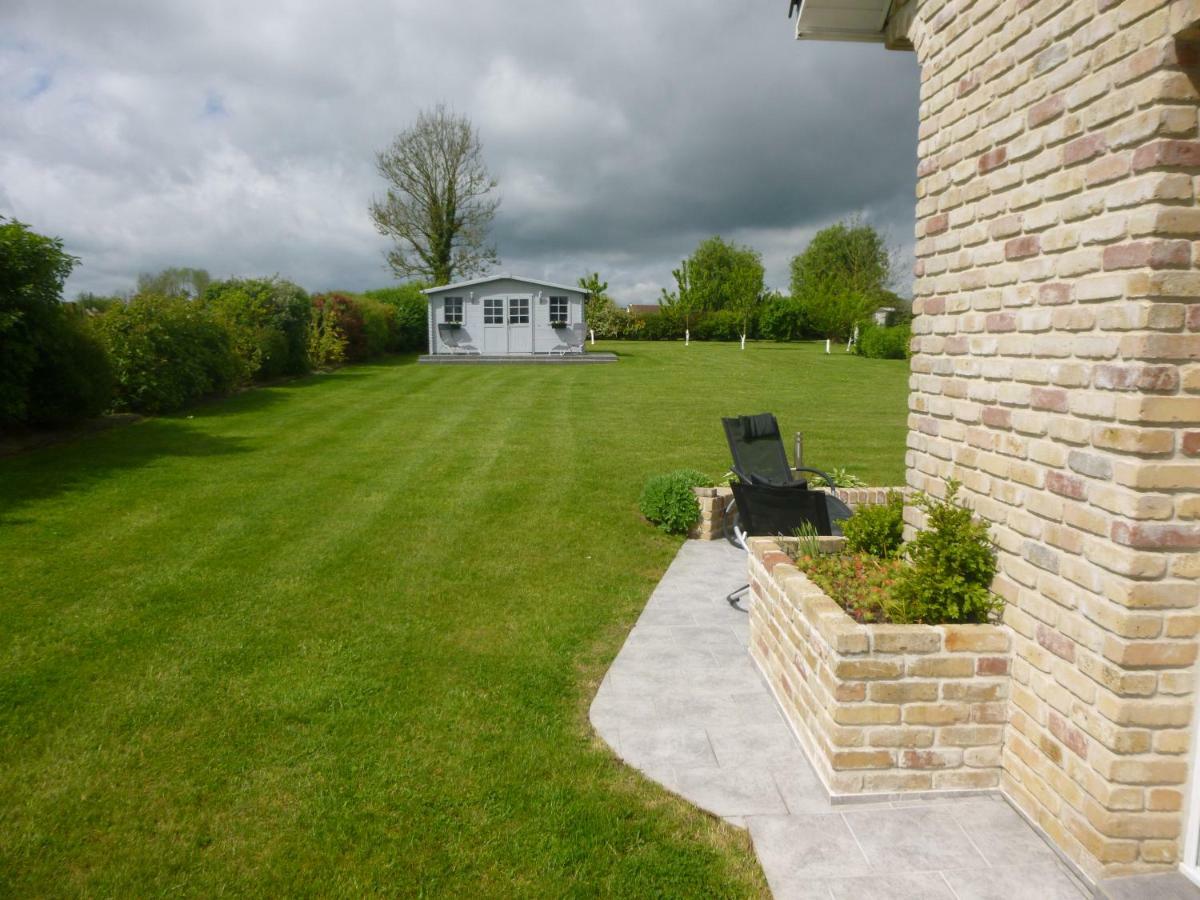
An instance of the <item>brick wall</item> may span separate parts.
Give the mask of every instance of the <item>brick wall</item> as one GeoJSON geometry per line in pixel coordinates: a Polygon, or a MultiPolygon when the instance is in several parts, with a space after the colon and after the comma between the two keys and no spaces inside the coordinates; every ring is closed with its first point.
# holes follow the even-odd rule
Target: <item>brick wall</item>
{"type": "Polygon", "coordinates": [[[751,540],[751,652],[821,778],[833,796],[996,789],[1001,779],[1001,749],[1009,688],[1010,630],[996,625],[859,625],[797,569],[780,547],[785,539],[755,538],[751,540]]]}
{"type": "MultiPolygon", "coordinates": [[[[732,490],[726,486],[711,488],[694,488],[701,514],[700,521],[689,532],[688,537],[703,540],[723,540],[727,538],[726,529],[731,529],[736,516],[736,508],[732,503],[732,490]]],[[[866,488],[837,488],[834,493],[853,510],[863,504],[879,504],[885,502],[888,492],[896,490],[907,494],[907,488],[870,487],[866,488]]]]}
{"type": "Polygon", "coordinates": [[[1003,757],[1003,789],[1092,876],[1173,866],[1178,861],[1193,730],[1193,684],[1200,614],[1200,212],[1195,203],[1200,166],[1200,134],[1197,130],[1200,2],[1153,0],[914,0],[908,33],[921,67],[915,311],[907,464],[909,486],[941,495],[947,477],[962,480],[966,502],[991,523],[1000,558],[996,590],[1009,601],[1004,619],[1014,638],[1013,682],[1003,757]]]}

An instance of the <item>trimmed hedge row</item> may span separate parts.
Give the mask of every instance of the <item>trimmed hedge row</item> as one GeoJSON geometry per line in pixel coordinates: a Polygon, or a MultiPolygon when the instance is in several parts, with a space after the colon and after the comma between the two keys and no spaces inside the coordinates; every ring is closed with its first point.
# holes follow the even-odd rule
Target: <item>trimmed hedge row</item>
{"type": "MultiPolygon", "coordinates": [[[[58,278],[54,293],[37,307],[38,315],[12,313],[9,318],[22,327],[7,336],[0,327],[0,348],[21,339],[28,360],[11,374],[0,367],[0,399],[14,398],[0,407],[0,424],[57,425],[112,410],[157,414],[176,410],[202,397],[223,395],[242,385],[363,360],[389,353],[424,349],[427,339],[425,301],[418,284],[357,295],[339,292],[310,296],[301,287],[278,278],[234,279],[212,283],[198,299],[141,292],[127,301],[89,297],[76,304],[60,302],[63,275],[58,278]]],[[[0,325],[7,321],[0,307],[0,325]]]]}
{"type": "MultiPolygon", "coordinates": [[[[587,313],[588,326],[594,329],[598,338],[624,340],[682,340],[686,331],[682,319],[666,311],[640,316],[633,315],[626,309],[618,307],[610,300],[606,303],[589,302],[587,313]]],[[[774,341],[814,340],[825,337],[811,325],[805,305],[791,297],[776,295],[765,301],[756,311],[750,322],[748,338],[774,341]]],[[[697,314],[691,322],[690,333],[691,340],[708,341],[739,341],[741,336],[741,321],[733,310],[716,310],[697,314]]]]}
{"type": "Polygon", "coordinates": [[[241,385],[333,366],[346,362],[359,362],[390,352],[422,348],[426,337],[423,309],[420,319],[412,313],[417,303],[425,304],[418,287],[396,289],[381,299],[338,292],[310,296],[297,285],[278,279],[232,279],[211,284],[198,300],[143,294],[93,315],[88,323],[110,359],[115,376],[112,409],[156,413],[174,410],[200,397],[224,394],[241,385]]]}

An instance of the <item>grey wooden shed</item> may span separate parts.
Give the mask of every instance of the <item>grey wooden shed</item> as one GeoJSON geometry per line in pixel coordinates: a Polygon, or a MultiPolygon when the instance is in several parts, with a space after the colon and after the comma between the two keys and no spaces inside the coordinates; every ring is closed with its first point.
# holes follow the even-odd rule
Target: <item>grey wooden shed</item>
{"type": "Polygon", "coordinates": [[[430,355],[527,356],[582,353],[586,330],[584,319],[584,293],[580,288],[551,282],[503,274],[427,289],[430,355]]]}

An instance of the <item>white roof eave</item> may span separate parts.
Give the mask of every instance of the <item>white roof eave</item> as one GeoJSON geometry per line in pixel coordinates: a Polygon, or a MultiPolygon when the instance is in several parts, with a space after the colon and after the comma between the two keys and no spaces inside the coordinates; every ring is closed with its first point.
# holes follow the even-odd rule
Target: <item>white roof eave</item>
{"type": "Polygon", "coordinates": [[[818,40],[884,42],[886,24],[892,0],[803,0],[796,20],[796,39],[801,40],[818,40]]]}
{"type": "Polygon", "coordinates": [[[501,274],[488,276],[452,284],[439,286],[422,290],[422,293],[428,296],[445,292],[461,290],[492,282],[503,280],[509,280],[521,282],[552,289],[570,291],[576,293],[586,293],[578,286],[567,285],[505,273],[501,274]]]}

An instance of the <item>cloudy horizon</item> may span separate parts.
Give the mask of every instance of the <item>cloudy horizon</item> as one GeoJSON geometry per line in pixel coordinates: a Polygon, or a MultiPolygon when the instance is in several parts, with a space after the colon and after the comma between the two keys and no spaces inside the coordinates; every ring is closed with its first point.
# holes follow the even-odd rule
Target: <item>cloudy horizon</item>
{"type": "Polygon", "coordinates": [[[614,2],[573,7],[543,0],[474,3],[367,2],[340,16],[298,0],[258,5],[112,2],[18,2],[0,16],[0,212],[60,238],[82,261],[67,284],[67,295],[129,291],[140,273],[177,265],[206,269],[215,277],[280,274],[312,290],[363,290],[396,282],[383,261],[388,242],[374,231],[367,204],[386,187],[374,169],[374,155],[423,110],[442,101],[476,125],[502,201],[493,232],[504,270],[564,282],[598,270],[619,302],[652,302],[671,281],[671,269],[704,238],[717,233],[761,251],[771,287],[787,289],[788,262],[820,228],[857,214],[878,227],[898,252],[898,290],[909,292],[913,237],[918,78],[915,58],[871,45],[795,42],[784,2],[614,2]]]}

